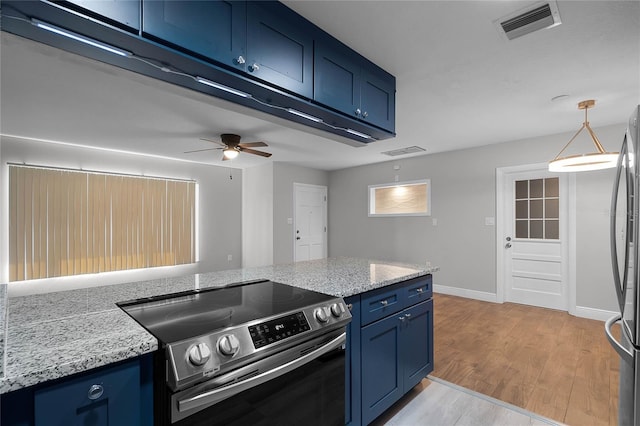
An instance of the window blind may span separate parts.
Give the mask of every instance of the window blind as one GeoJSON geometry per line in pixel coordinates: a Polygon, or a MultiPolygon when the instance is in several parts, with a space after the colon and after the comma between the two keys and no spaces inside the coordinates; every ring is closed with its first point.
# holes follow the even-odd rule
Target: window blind
{"type": "Polygon", "coordinates": [[[9,170],[9,280],[14,281],[193,263],[195,259],[195,182],[89,172],[10,165],[9,170]]]}

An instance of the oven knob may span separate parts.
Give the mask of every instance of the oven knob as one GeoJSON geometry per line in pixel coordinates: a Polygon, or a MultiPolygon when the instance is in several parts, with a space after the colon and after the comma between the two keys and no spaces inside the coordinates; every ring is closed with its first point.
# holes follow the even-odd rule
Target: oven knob
{"type": "Polygon", "coordinates": [[[317,308],[316,310],[315,308],[314,314],[315,318],[321,323],[325,323],[330,319],[323,308],[317,308]]]}
{"type": "Polygon", "coordinates": [[[237,353],[239,349],[239,342],[236,336],[229,334],[230,335],[225,335],[221,337],[218,341],[218,349],[220,353],[227,356],[231,356],[237,353]]]}
{"type": "Polygon", "coordinates": [[[343,309],[342,308],[338,303],[335,303],[331,305],[331,312],[333,316],[337,318],[341,317],[343,313],[343,309]]]}
{"type": "Polygon", "coordinates": [[[200,343],[196,345],[193,345],[189,350],[188,354],[189,360],[193,365],[198,366],[205,364],[209,359],[211,355],[211,352],[208,346],[204,343],[200,343]]]}

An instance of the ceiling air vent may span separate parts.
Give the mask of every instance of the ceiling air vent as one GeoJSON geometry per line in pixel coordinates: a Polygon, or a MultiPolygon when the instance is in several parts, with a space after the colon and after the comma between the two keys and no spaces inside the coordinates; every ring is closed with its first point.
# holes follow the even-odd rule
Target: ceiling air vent
{"type": "Polygon", "coordinates": [[[509,40],[514,39],[539,30],[556,26],[561,24],[560,15],[557,6],[557,2],[553,2],[539,3],[520,10],[496,21],[500,33],[509,40]]]}
{"type": "Polygon", "coordinates": [[[412,147],[408,147],[400,149],[389,151],[380,153],[386,155],[391,156],[397,156],[404,155],[426,151],[426,150],[420,147],[416,146],[410,146],[412,147]]]}

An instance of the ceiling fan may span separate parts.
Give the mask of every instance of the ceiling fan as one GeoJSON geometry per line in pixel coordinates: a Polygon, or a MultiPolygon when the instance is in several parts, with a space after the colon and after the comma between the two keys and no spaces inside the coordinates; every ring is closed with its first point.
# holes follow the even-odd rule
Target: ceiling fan
{"type": "Polygon", "coordinates": [[[256,142],[240,143],[241,136],[234,134],[221,134],[221,141],[204,138],[200,138],[201,140],[215,143],[221,146],[220,147],[195,150],[183,152],[185,153],[189,153],[220,149],[223,150],[223,156],[222,160],[225,161],[238,157],[236,156],[241,152],[257,155],[265,157],[269,157],[273,154],[257,150],[250,148],[259,147],[264,147],[269,146],[263,142],[256,142]]]}

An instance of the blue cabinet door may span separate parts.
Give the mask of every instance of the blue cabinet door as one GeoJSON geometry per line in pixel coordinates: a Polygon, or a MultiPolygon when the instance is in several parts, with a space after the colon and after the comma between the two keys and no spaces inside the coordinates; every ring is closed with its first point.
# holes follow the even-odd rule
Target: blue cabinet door
{"type": "Polygon", "coordinates": [[[390,131],[395,131],[395,78],[389,74],[380,69],[376,69],[372,63],[371,66],[364,68],[362,73],[361,92],[361,109],[362,119],[371,124],[390,131]]]}
{"type": "Polygon", "coordinates": [[[401,343],[404,349],[402,359],[403,383],[403,393],[407,392],[416,385],[433,370],[433,300],[428,300],[405,310],[400,315],[404,317],[401,336],[402,340],[401,343]]]}
{"type": "Polygon", "coordinates": [[[362,393],[362,423],[367,424],[374,420],[402,396],[403,392],[401,363],[403,347],[400,341],[401,337],[401,321],[397,313],[384,319],[380,320],[361,329],[361,367],[362,375],[361,379],[362,393]]]}
{"type": "Polygon", "coordinates": [[[349,306],[352,317],[352,321],[347,325],[347,336],[345,356],[345,425],[358,426],[361,424],[361,346],[360,306],[360,294],[345,298],[345,303],[349,306]]]}
{"type": "Polygon", "coordinates": [[[329,42],[321,39],[316,41],[314,53],[314,100],[353,117],[358,118],[357,112],[360,107],[360,86],[361,64],[353,58],[353,52],[341,47],[337,41],[329,42]]]}
{"type": "Polygon", "coordinates": [[[101,372],[85,375],[53,385],[45,387],[34,392],[34,415],[35,425],[67,426],[138,425],[147,420],[141,418],[141,383],[140,363],[136,361],[120,365],[101,372]]]}
{"type": "Polygon", "coordinates": [[[142,29],[144,34],[152,37],[162,42],[168,42],[172,47],[192,52],[230,67],[241,70],[245,70],[246,48],[246,3],[239,1],[223,1],[219,0],[199,1],[153,0],[143,0],[143,18],[142,29]]]}
{"type": "Polygon", "coordinates": [[[313,43],[316,27],[296,14],[285,6],[278,2],[247,2],[247,71],[253,76],[304,97],[311,99],[313,94],[313,43]]]}
{"type": "Polygon", "coordinates": [[[140,0],[102,0],[98,1],[94,0],[69,0],[69,2],[85,10],[106,18],[134,29],[140,29],[140,0]]]}

